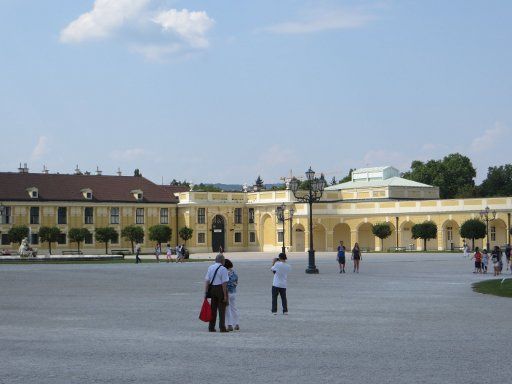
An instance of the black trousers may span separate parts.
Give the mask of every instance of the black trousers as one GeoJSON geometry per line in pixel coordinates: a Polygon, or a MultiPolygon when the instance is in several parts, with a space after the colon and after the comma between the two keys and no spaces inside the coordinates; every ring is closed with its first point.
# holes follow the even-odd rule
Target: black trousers
{"type": "Polygon", "coordinates": [[[211,295],[212,293],[211,302],[212,316],[209,325],[209,330],[214,330],[215,328],[217,317],[217,311],[219,315],[219,326],[220,330],[226,330],[225,322],[225,318],[226,302],[224,302],[224,293],[221,285],[212,285],[211,295]]]}
{"type": "Polygon", "coordinates": [[[272,312],[275,313],[277,312],[277,299],[279,294],[281,297],[281,301],[282,305],[283,313],[287,313],[288,311],[287,305],[286,288],[281,288],[273,286],[272,287],[272,312]]]}
{"type": "Polygon", "coordinates": [[[136,264],[141,262],[141,260],[139,256],[139,251],[137,251],[136,254],[136,264]]]}

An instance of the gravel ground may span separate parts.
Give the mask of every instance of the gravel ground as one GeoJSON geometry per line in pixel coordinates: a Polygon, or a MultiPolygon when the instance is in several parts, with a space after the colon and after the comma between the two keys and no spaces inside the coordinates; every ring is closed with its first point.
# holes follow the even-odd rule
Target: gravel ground
{"type": "Polygon", "coordinates": [[[512,300],[478,294],[471,290],[471,282],[493,277],[472,274],[471,262],[458,254],[373,254],[364,256],[360,273],[338,274],[334,254],[318,254],[319,275],[305,275],[306,257],[302,254],[292,254],[290,259],[293,269],[288,281],[289,316],[270,314],[270,292],[272,276],[268,269],[272,254],[227,254],[233,259],[240,279],[238,302],[242,317],[240,332],[225,334],[207,332],[207,325],[197,319],[202,300],[203,278],[208,263],[171,264],[51,265],[0,265],[0,383],[7,383],[294,383],[504,383],[512,381],[512,300]]]}

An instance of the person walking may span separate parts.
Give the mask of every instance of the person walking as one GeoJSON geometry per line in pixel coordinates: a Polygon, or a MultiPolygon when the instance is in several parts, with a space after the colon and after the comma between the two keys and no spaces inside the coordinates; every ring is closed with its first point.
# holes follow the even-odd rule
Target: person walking
{"type": "Polygon", "coordinates": [[[161,247],[160,243],[157,243],[155,247],[154,253],[155,253],[156,260],[159,264],[160,261],[159,259],[161,252],[161,247]]]}
{"type": "Polygon", "coordinates": [[[139,256],[141,251],[141,245],[140,243],[136,243],[135,248],[136,260],[136,264],[140,263],[142,262],[139,256]]]}
{"type": "Polygon", "coordinates": [[[176,262],[183,262],[183,259],[182,248],[180,244],[177,244],[176,249],[176,262]]]}
{"type": "Polygon", "coordinates": [[[239,330],[239,314],[236,301],[237,295],[238,276],[233,267],[233,263],[228,259],[226,259],[224,265],[226,269],[227,267],[229,280],[227,284],[228,298],[228,303],[226,311],[226,317],[227,327],[228,331],[239,330]]]}
{"type": "Polygon", "coordinates": [[[507,263],[507,269],[511,269],[510,270],[512,274],[512,267],[511,258],[512,248],[510,244],[507,244],[505,248],[505,255],[507,263]]]}
{"type": "Polygon", "coordinates": [[[464,240],[463,249],[463,256],[464,258],[468,258],[469,256],[469,247],[465,241],[464,240]]]}
{"type": "MultiPolygon", "coordinates": [[[[488,270],[489,256],[487,250],[484,249],[482,253],[482,269],[484,274],[486,274],[488,270]]],[[[478,247],[477,248],[478,250],[478,247]]]]}
{"type": "Polygon", "coordinates": [[[502,268],[502,260],[501,250],[499,246],[495,246],[491,254],[493,264],[494,268],[494,276],[497,276],[501,274],[502,268]]]}
{"type": "Polygon", "coordinates": [[[277,313],[277,299],[280,294],[281,300],[283,314],[286,315],[288,314],[287,298],[287,278],[288,274],[292,267],[286,262],[287,258],[286,254],[280,253],[277,260],[274,260],[271,270],[274,274],[272,289],[272,306],[271,311],[275,316],[277,313]]]}
{"type": "Polygon", "coordinates": [[[228,332],[225,323],[225,318],[226,306],[228,299],[227,284],[229,280],[228,271],[224,266],[225,260],[224,256],[219,253],[216,257],[214,264],[210,265],[205,276],[205,297],[211,296],[211,305],[212,315],[209,324],[209,332],[216,332],[215,325],[216,327],[217,311],[219,316],[219,324],[220,332],[228,332]]]}
{"type": "Polygon", "coordinates": [[[479,247],[475,247],[475,252],[471,260],[475,260],[474,265],[474,269],[473,273],[482,273],[482,255],[479,250],[479,247]]]}
{"type": "Polygon", "coordinates": [[[172,262],[172,249],[169,243],[167,243],[166,248],[166,259],[167,263],[172,262]]]}
{"type": "Polygon", "coordinates": [[[354,265],[353,273],[359,273],[359,269],[361,258],[362,260],[362,255],[359,246],[360,245],[356,242],[353,249],[352,250],[352,258],[354,265]]]}
{"type": "Polygon", "coordinates": [[[339,273],[345,273],[345,269],[346,257],[345,258],[346,249],[343,243],[343,241],[340,241],[340,244],[337,249],[337,259],[339,266],[339,273]]]}

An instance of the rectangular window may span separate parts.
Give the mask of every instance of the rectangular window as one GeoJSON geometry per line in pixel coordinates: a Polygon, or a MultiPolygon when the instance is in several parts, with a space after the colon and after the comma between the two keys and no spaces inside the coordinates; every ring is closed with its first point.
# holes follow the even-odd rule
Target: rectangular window
{"type": "Polygon", "coordinates": [[[242,241],[242,233],[240,232],[235,232],[234,237],[234,242],[237,243],[241,243],[242,241]]]}
{"type": "Polygon", "coordinates": [[[84,210],[84,220],[85,224],[93,224],[94,222],[93,212],[93,208],[91,207],[86,207],[84,210]]]}
{"type": "Polygon", "coordinates": [[[248,213],[248,220],[250,224],[253,224],[254,222],[254,208],[249,208],[248,213]]]}
{"type": "Polygon", "coordinates": [[[278,236],[277,241],[278,243],[282,243],[284,238],[284,234],[283,231],[278,231],[278,236]]]}
{"type": "Polygon", "coordinates": [[[452,241],[453,239],[453,228],[451,227],[447,227],[447,239],[448,241],[452,241]]]}
{"type": "Polygon", "coordinates": [[[198,224],[204,224],[206,223],[205,216],[205,208],[198,208],[197,215],[197,220],[198,224]]]}
{"type": "Polygon", "coordinates": [[[65,207],[58,207],[57,224],[67,224],[67,208],[65,207]]]}
{"type": "Polygon", "coordinates": [[[85,244],[93,244],[93,237],[92,233],[90,233],[86,235],[84,241],[85,244]]]}
{"type": "Polygon", "coordinates": [[[234,218],[235,224],[241,224],[242,222],[242,208],[235,208],[234,214],[234,218]]]}
{"type": "Polygon", "coordinates": [[[31,207],[30,210],[30,224],[39,224],[39,207],[31,207]]]}
{"type": "Polygon", "coordinates": [[[11,243],[9,238],[8,234],[2,234],[1,237],[1,244],[5,245],[9,245],[11,243]]]}
{"type": "Polygon", "coordinates": [[[57,241],[57,243],[62,245],[67,243],[66,242],[67,237],[65,233],[60,233],[62,234],[59,234],[57,241]]]}
{"type": "Polygon", "coordinates": [[[30,237],[30,243],[35,245],[38,244],[39,244],[39,235],[34,233],[32,233],[30,237]]]}
{"type": "Polygon", "coordinates": [[[197,240],[198,244],[202,244],[206,243],[206,237],[204,232],[199,232],[198,234],[198,238],[197,240]]]}
{"type": "Polygon", "coordinates": [[[249,242],[251,243],[255,243],[256,241],[256,237],[255,232],[251,231],[250,233],[249,231],[249,242]]]}
{"type": "Polygon", "coordinates": [[[169,213],[168,208],[161,208],[160,211],[160,224],[168,224],[169,222],[169,213]]]}
{"type": "Polygon", "coordinates": [[[11,224],[11,207],[7,207],[3,206],[3,212],[0,212],[1,213],[0,218],[0,224],[11,224]]]}
{"type": "Polygon", "coordinates": [[[490,229],[490,240],[492,241],[496,241],[496,228],[495,226],[491,226],[490,229]]]}
{"type": "Polygon", "coordinates": [[[112,207],[111,209],[110,207],[110,223],[113,224],[119,224],[120,222],[120,208],[116,207],[112,207]]]}
{"type": "Polygon", "coordinates": [[[136,224],[144,224],[144,208],[137,208],[136,211],[136,224]]]}

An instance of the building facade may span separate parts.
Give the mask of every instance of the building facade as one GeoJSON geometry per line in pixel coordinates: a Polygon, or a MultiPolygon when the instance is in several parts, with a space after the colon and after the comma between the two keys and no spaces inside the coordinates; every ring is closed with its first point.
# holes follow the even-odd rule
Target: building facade
{"type": "Polygon", "coordinates": [[[0,173],[0,249],[14,249],[7,232],[13,225],[26,225],[29,229],[29,242],[43,251],[46,245],[40,244],[38,233],[42,226],[58,227],[61,231],[58,243],[53,245],[53,249],[57,252],[76,248],[76,244],[70,242],[67,235],[71,228],[88,228],[91,234],[81,246],[84,252],[102,250],[105,246],[96,242],[94,235],[95,229],[101,227],[113,227],[119,235],[117,240],[111,244],[111,248],[129,249],[130,243],[121,237],[121,230],[130,224],[142,227],[146,235],[143,246],[147,248],[154,246],[147,236],[149,227],[159,224],[169,225],[173,232],[173,242],[177,241],[177,200],[174,194],[184,188],[157,185],[142,177],[76,174],[72,175],[36,173],[29,173],[25,170],[18,173],[0,173]]]}
{"type": "MultiPolygon", "coordinates": [[[[77,248],[75,244],[70,244],[66,234],[72,227],[87,227],[93,234],[96,227],[112,226],[120,233],[126,225],[138,225],[144,228],[145,234],[152,225],[161,224],[168,225],[173,231],[171,244],[182,243],[177,234],[179,228],[186,226],[193,229],[193,237],[186,243],[191,252],[216,252],[221,248],[226,251],[259,251],[278,252],[284,244],[289,251],[303,252],[309,248],[308,205],[298,202],[290,190],[247,192],[207,192],[187,191],[182,187],[159,186],[142,177],[128,176],[31,174],[25,173],[0,173],[0,207],[4,213],[0,216],[0,248],[14,249],[6,235],[11,225],[24,224],[29,226],[31,244],[38,244],[38,231],[41,226],[58,226],[63,234],[56,247],[57,251],[77,248]],[[285,218],[290,219],[290,208],[294,210],[293,218],[282,223],[276,220],[276,207],[285,205],[285,218]]],[[[437,238],[427,242],[428,250],[451,250],[462,246],[464,241],[471,244],[471,240],[461,238],[459,231],[463,221],[480,217],[480,211],[488,207],[497,213],[489,225],[489,241],[491,246],[509,244],[512,207],[512,197],[440,200],[438,188],[400,178],[397,170],[391,167],[359,169],[353,172],[351,181],[326,188],[321,201],[313,205],[313,231],[315,251],[334,251],[341,240],[351,248],[357,241],[363,249],[379,251],[397,247],[414,250],[422,248],[422,240],[412,239],[411,227],[428,219],[438,224],[437,238]],[[382,242],[372,234],[372,224],[388,222],[393,234],[382,242]]],[[[97,244],[92,235],[83,246],[85,251],[102,252],[104,244],[97,244]]],[[[112,248],[129,248],[130,244],[120,237],[112,248]]],[[[155,245],[146,237],[143,247],[149,249],[155,245]]],[[[476,240],[475,245],[481,247],[487,242],[487,238],[476,240]]]]}
{"type": "MultiPolygon", "coordinates": [[[[428,250],[449,250],[462,247],[464,241],[471,243],[470,239],[462,239],[459,231],[463,221],[480,217],[480,212],[488,206],[496,212],[496,217],[490,222],[489,235],[490,246],[503,245],[510,242],[510,226],[512,207],[512,197],[493,198],[440,200],[438,188],[401,178],[394,167],[379,167],[354,170],[351,181],[326,188],[321,201],[313,205],[313,244],[316,251],[334,251],[341,240],[351,247],[357,242],[363,249],[380,251],[398,247],[413,250],[422,249],[422,240],[412,239],[411,227],[415,224],[430,220],[436,223],[438,228],[437,238],[427,242],[428,250]],[[391,236],[382,242],[372,234],[372,224],[387,222],[393,230],[391,236]]],[[[277,191],[245,192],[184,192],[177,194],[180,225],[187,225],[194,229],[194,238],[189,243],[193,250],[207,252],[219,250],[219,244],[224,250],[243,251],[279,251],[284,243],[289,251],[303,252],[309,248],[308,205],[297,202],[290,190],[277,191]],[[290,207],[294,210],[293,219],[279,224],[276,215],[276,207],[285,205],[285,219],[290,217],[290,207]]],[[[481,246],[487,242],[487,238],[476,240],[475,246],[481,246]]]]}

